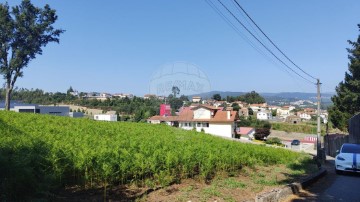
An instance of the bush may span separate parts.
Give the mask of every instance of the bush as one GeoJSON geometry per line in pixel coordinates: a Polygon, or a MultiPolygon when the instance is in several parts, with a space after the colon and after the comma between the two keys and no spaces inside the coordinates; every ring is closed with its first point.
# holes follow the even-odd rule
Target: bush
{"type": "Polygon", "coordinates": [[[266,139],[266,137],[270,135],[270,129],[264,128],[258,128],[260,129],[255,129],[255,133],[254,136],[256,140],[262,140],[266,139]]]}
{"type": "Polygon", "coordinates": [[[272,137],[274,138],[270,138],[266,140],[266,144],[269,144],[282,145],[281,139],[276,137],[272,137]]]}
{"type": "Polygon", "coordinates": [[[263,128],[270,129],[272,128],[272,124],[268,121],[254,119],[250,117],[247,120],[245,117],[241,116],[240,118],[240,122],[238,123],[238,127],[246,127],[263,128]]]}

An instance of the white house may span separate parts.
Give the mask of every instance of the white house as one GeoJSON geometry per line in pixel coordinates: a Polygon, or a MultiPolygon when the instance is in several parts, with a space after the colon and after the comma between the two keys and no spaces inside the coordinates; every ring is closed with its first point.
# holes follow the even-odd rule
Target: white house
{"type": "Polygon", "coordinates": [[[298,115],[301,119],[310,120],[311,119],[311,115],[307,113],[303,112],[299,113],[298,115]]]}
{"type": "Polygon", "coordinates": [[[14,106],[11,110],[22,113],[32,113],[47,114],[61,116],[69,116],[69,114],[70,108],[67,106],[45,106],[33,105],[29,104],[31,105],[20,105],[14,106]]]}
{"type": "Polygon", "coordinates": [[[155,116],[148,119],[148,123],[155,123],[153,124],[164,122],[170,125],[179,127],[186,130],[194,130],[201,132],[201,131],[218,136],[233,138],[235,137],[235,122],[239,116],[236,111],[229,110],[225,111],[216,107],[211,106],[207,105],[201,105],[192,108],[190,107],[183,107],[180,112],[178,116],[172,116],[164,117],[155,116]]]}
{"type": "Polygon", "coordinates": [[[200,103],[198,102],[200,102],[202,98],[199,96],[196,96],[192,97],[192,102],[200,103]]]}
{"type": "Polygon", "coordinates": [[[94,120],[101,121],[117,121],[117,115],[111,114],[96,114],[98,115],[94,115],[94,120]]]}
{"type": "Polygon", "coordinates": [[[158,97],[154,94],[146,94],[142,97],[145,99],[155,98],[158,97]]]}
{"type": "Polygon", "coordinates": [[[250,105],[249,107],[254,111],[252,112],[265,111],[267,107],[267,103],[264,103],[260,104],[250,104],[250,105]]]}
{"type": "Polygon", "coordinates": [[[261,111],[257,112],[257,119],[260,120],[267,120],[272,119],[272,113],[267,111],[261,111]]]}
{"type": "Polygon", "coordinates": [[[286,119],[289,116],[294,114],[290,112],[294,109],[296,108],[293,106],[284,106],[278,109],[277,110],[277,116],[281,117],[282,118],[286,119]]]}
{"type": "Polygon", "coordinates": [[[147,123],[156,124],[157,124],[163,123],[170,126],[173,126],[174,120],[173,116],[152,116],[154,117],[150,117],[147,121],[147,123]]]}
{"type": "Polygon", "coordinates": [[[130,99],[134,97],[133,94],[119,93],[115,93],[117,94],[113,94],[112,97],[117,97],[122,99],[125,98],[130,98],[130,99]]]}

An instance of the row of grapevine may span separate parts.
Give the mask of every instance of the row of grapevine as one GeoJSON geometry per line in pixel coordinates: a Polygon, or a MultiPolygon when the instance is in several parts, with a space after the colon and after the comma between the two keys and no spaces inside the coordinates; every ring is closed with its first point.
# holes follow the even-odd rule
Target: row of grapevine
{"type": "Polygon", "coordinates": [[[283,149],[277,149],[247,144],[242,144],[201,133],[173,128],[163,125],[152,125],[143,123],[113,122],[96,122],[91,120],[31,114],[24,114],[0,111],[0,118],[0,184],[0,192],[7,193],[2,195],[3,199],[20,197],[16,193],[28,186],[32,187],[28,194],[50,191],[54,188],[70,185],[79,185],[84,187],[113,185],[134,182],[144,183],[150,186],[165,186],[171,183],[181,181],[181,179],[199,176],[204,179],[210,179],[217,171],[234,172],[238,171],[244,166],[286,164],[296,161],[300,155],[283,149]]]}

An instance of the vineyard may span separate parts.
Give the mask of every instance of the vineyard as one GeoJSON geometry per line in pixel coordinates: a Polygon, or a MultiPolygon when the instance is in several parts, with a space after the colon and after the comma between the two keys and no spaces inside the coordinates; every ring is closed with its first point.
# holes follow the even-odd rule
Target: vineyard
{"type": "Polygon", "coordinates": [[[173,183],[178,183],[183,179],[196,177],[205,180],[211,180],[217,172],[235,173],[245,167],[250,167],[281,164],[287,165],[298,163],[303,155],[286,150],[248,144],[243,144],[192,131],[187,131],[162,125],[153,125],[142,123],[116,122],[96,122],[92,120],[61,117],[0,111],[0,200],[25,200],[29,198],[18,198],[21,197],[41,197],[56,189],[71,185],[75,185],[85,188],[100,186],[106,190],[107,186],[132,183],[136,182],[148,187],[165,187],[173,183]],[[23,193],[20,197],[17,193],[23,193]]]}

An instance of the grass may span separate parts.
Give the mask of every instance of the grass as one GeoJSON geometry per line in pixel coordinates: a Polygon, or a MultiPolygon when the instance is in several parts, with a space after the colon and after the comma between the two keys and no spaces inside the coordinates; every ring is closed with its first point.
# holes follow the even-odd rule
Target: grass
{"type": "MultiPolygon", "coordinates": [[[[273,122],[271,123],[272,127],[271,129],[276,130],[288,132],[293,132],[311,134],[316,134],[317,132],[317,127],[315,123],[315,125],[311,122],[307,123],[303,123],[295,124],[279,122],[273,122]]],[[[321,130],[321,134],[325,134],[325,127],[326,126],[322,125],[321,130]]]]}

